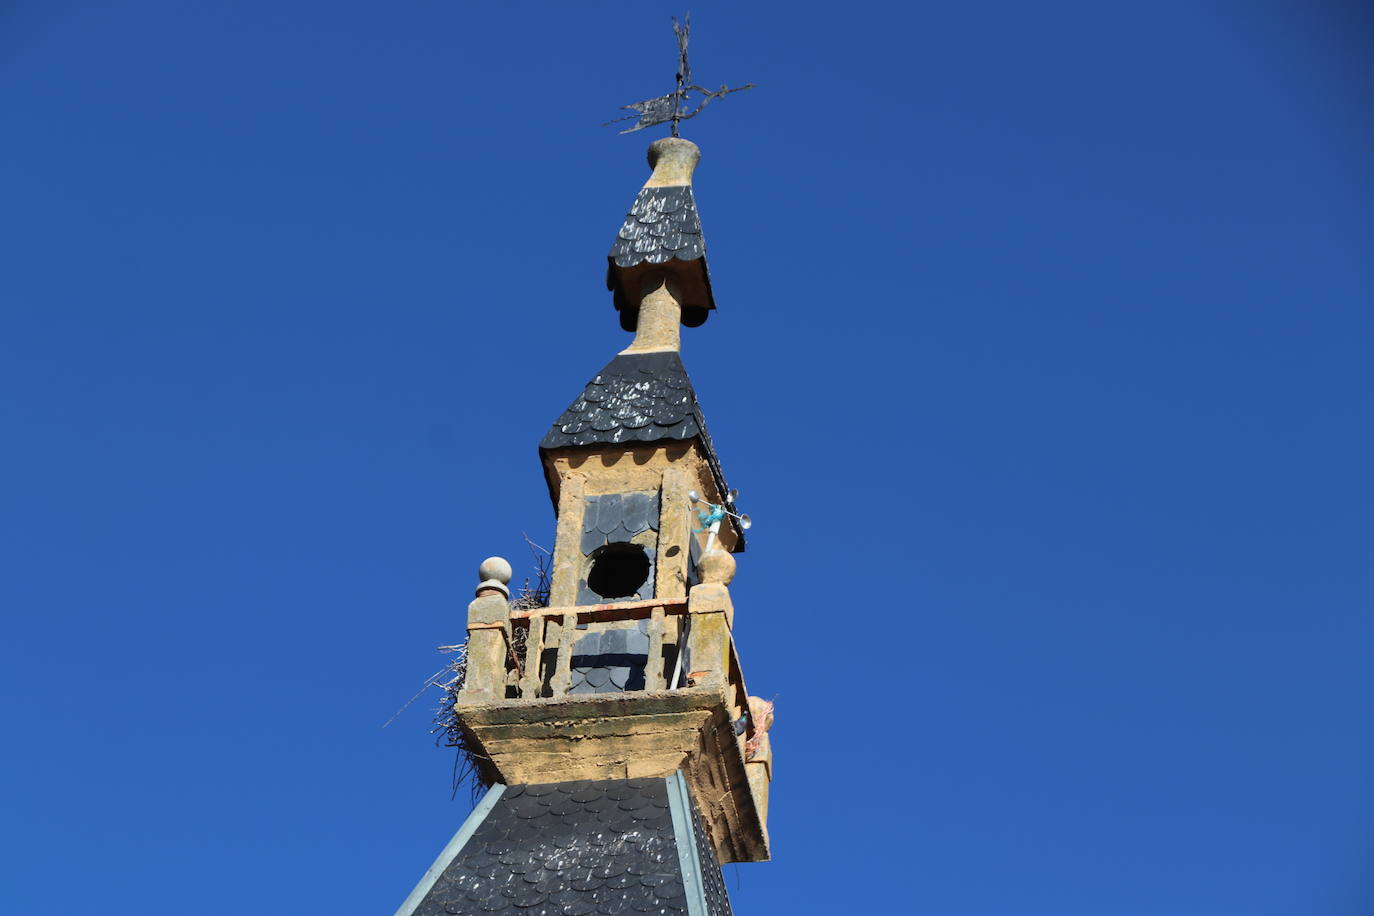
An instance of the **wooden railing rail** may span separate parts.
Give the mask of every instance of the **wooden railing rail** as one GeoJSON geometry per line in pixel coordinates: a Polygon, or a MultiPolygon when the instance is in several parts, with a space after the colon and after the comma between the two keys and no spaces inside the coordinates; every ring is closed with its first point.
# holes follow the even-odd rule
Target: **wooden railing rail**
{"type": "Polygon", "coordinates": [[[517,620],[544,617],[559,617],[574,616],[581,623],[645,619],[650,617],[653,609],[661,608],[670,614],[686,613],[688,602],[686,598],[678,599],[647,599],[591,605],[538,608],[512,611],[510,617],[517,620]]]}
{"type": "Polygon", "coordinates": [[[513,627],[526,627],[524,669],[519,679],[519,697],[532,698],[544,695],[561,696],[570,690],[573,648],[580,635],[577,624],[620,622],[648,620],[649,645],[644,674],[646,690],[662,690],[668,687],[662,658],[664,645],[678,643],[684,627],[679,624],[670,635],[667,624],[667,617],[686,615],[688,599],[646,599],[600,604],[513,610],[510,615],[513,627]],[[557,648],[551,671],[544,664],[544,655],[548,648],[557,648]]]}
{"type": "Polygon", "coordinates": [[[732,716],[737,717],[748,711],[747,696],[738,657],[723,610],[712,603],[703,617],[688,598],[644,599],[598,604],[511,610],[502,599],[493,596],[474,600],[469,613],[469,680],[464,690],[474,699],[507,700],[565,696],[571,688],[573,649],[585,631],[577,625],[647,621],[648,648],[644,671],[644,691],[660,691],[686,685],[719,687],[725,691],[732,716]],[[665,647],[675,647],[679,678],[675,679],[672,665],[664,665],[665,647]]]}

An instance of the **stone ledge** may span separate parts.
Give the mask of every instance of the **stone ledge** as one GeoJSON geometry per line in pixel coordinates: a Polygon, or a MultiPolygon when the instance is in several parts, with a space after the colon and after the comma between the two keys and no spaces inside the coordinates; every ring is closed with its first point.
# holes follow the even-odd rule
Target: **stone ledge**
{"type": "Polygon", "coordinates": [[[477,752],[485,757],[484,774],[507,784],[545,783],[581,779],[665,777],[682,768],[711,835],[719,863],[768,860],[768,836],[750,784],[739,738],[735,735],[725,695],[716,689],[704,687],[601,695],[459,703],[455,709],[477,752]]]}

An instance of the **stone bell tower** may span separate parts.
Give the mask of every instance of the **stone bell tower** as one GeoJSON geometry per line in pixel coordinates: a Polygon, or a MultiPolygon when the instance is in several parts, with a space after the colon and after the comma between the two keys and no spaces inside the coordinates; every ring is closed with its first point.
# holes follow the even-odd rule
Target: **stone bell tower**
{"type": "Polygon", "coordinates": [[[715,308],[691,177],[701,151],[688,141],[671,136],[649,146],[652,175],[638,194],[611,248],[607,279],[622,327],[635,338],[592,378],[544,436],[538,451],[558,517],[548,606],[531,608],[509,602],[510,564],[496,557],[482,563],[476,599],[468,607],[466,672],[451,709],[488,791],[396,916],[480,913],[541,914],[729,914],[721,864],[768,860],[767,801],[771,769],[771,705],[749,697],[732,631],[734,612],[729,590],[748,519],[733,513],[731,494],[679,351],[680,328],[700,326],[715,308]]]}

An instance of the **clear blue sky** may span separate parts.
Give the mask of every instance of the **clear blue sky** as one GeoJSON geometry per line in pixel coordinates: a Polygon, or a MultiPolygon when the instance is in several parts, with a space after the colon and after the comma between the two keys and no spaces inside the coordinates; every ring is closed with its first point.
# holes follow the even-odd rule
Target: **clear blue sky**
{"type": "MultiPolygon", "coordinates": [[[[685,132],[705,150],[696,180],[720,311],[684,345],[725,468],[757,523],[736,580],[737,628],[752,691],[778,700],[771,864],[726,869],[740,914],[922,913],[943,916],[1365,914],[1374,909],[1374,814],[1371,335],[1374,330],[1374,125],[1369,21],[1325,3],[743,4],[693,2],[697,77],[759,87],[716,104],[685,132]]],[[[548,544],[553,520],[535,452],[545,428],[625,340],[602,282],[605,252],[640,182],[648,132],[622,138],[598,123],[671,84],[670,5],[296,2],[9,2],[0,7],[0,386],[0,603],[4,610],[0,912],[35,915],[74,905],[111,914],[387,914],[397,905],[467,813],[467,795],[449,800],[451,757],[427,736],[430,696],[381,727],[441,662],[432,647],[460,640],[477,561],[497,552],[528,568],[521,532],[548,544]]]]}

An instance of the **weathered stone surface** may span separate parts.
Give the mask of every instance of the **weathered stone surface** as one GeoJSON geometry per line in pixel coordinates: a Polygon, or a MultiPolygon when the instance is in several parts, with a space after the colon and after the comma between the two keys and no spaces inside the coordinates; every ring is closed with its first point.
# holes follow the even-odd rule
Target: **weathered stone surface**
{"type": "MultiPolygon", "coordinates": [[[[608,446],[595,451],[573,448],[550,450],[543,455],[550,486],[559,510],[552,603],[556,605],[575,604],[586,527],[583,500],[592,495],[652,491],[660,493],[659,549],[655,564],[658,597],[683,596],[687,580],[691,549],[689,534],[694,527],[695,516],[687,499],[688,490],[697,490],[706,501],[722,502],[723,493],[699,442],[675,442],[669,443],[608,446]],[[576,501],[564,492],[570,487],[578,493],[576,501]]],[[[728,524],[721,529],[717,542],[726,550],[737,551],[743,546],[736,529],[728,524]]]]}
{"type": "Polygon", "coordinates": [[[698,562],[698,574],[703,584],[723,586],[728,584],[733,580],[736,570],[736,562],[732,554],[718,548],[714,548],[702,555],[698,562]]]}
{"type": "Polygon", "coordinates": [[[460,703],[457,711],[464,726],[488,764],[490,777],[506,783],[552,780],[627,778],[631,776],[666,776],[681,767],[703,806],[702,813],[720,862],[765,860],[769,858],[766,831],[755,803],[740,744],[734,730],[734,700],[717,688],[688,689],[551,698],[460,703]]]}
{"type": "Polygon", "coordinates": [[[470,626],[474,624],[489,624],[498,623],[503,624],[509,619],[509,606],[507,600],[498,595],[489,595],[476,598],[468,604],[468,622],[470,626]]]}
{"type": "Polygon", "coordinates": [[[644,187],[661,187],[685,185],[691,184],[694,171],[701,158],[700,148],[694,142],[678,137],[665,137],[652,142],[645,153],[652,172],[644,187]]]}
{"type": "Polygon", "coordinates": [[[576,603],[580,570],[583,556],[579,548],[580,538],[586,506],[584,496],[586,484],[586,475],[570,472],[559,477],[560,485],[557,495],[558,516],[550,597],[550,603],[555,606],[568,606],[576,603]]]}
{"type": "Polygon", "coordinates": [[[642,286],[649,287],[640,303],[635,337],[630,346],[623,350],[622,354],[665,351],[677,352],[680,348],[681,307],[680,301],[681,291],[677,284],[657,272],[644,277],[642,286]]]}

